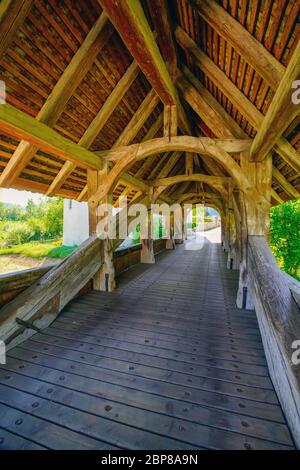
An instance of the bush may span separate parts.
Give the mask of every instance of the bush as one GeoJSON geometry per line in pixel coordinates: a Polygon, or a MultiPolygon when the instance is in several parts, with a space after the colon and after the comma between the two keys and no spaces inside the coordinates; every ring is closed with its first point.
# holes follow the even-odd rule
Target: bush
{"type": "Polygon", "coordinates": [[[300,200],[292,200],[272,208],[271,211],[270,239],[270,247],[281,268],[289,274],[300,280],[300,200]]]}
{"type": "Polygon", "coordinates": [[[1,244],[3,246],[9,246],[24,243],[30,240],[32,235],[32,231],[26,222],[7,222],[3,227],[3,231],[2,235],[1,244]]]}

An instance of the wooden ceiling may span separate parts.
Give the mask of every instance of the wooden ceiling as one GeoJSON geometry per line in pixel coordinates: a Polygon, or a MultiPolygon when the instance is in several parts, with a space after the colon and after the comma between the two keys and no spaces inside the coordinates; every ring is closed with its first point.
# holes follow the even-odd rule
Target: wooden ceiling
{"type": "MultiPolygon", "coordinates": [[[[163,136],[163,105],[111,22],[103,15],[101,5],[105,5],[106,1],[88,0],[11,0],[2,2],[9,5],[0,23],[0,77],[6,84],[7,103],[53,128],[59,134],[93,152],[163,136]]],[[[228,122],[232,135],[253,138],[270,105],[280,80],[300,39],[300,0],[201,0],[168,0],[169,17],[162,16],[158,10],[164,2],[160,0],[143,0],[141,4],[178,93],[189,122],[191,134],[198,136],[221,137],[220,125],[197,111],[199,93],[216,106],[228,122]],[[242,42],[234,44],[225,24],[215,21],[214,8],[233,22],[233,26],[242,29],[256,39],[269,54],[272,71],[264,67],[258,50],[258,67],[252,67],[254,51],[242,42]],[[172,33],[171,41],[166,32],[172,33]]],[[[0,187],[11,187],[82,200],[86,200],[87,169],[52,152],[48,153],[14,138],[0,126],[0,187]]],[[[132,199],[139,193],[136,179],[145,181],[184,173],[186,156],[180,152],[170,154],[160,154],[134,164],[119,182],[114,191],[114,201],[123,193],[132,199]]],[[[276,146],[273,152],[273,203],[300,196],[300,174],[284,155],[283,150],[276,146]]],[[[290,152],[300,160],[300,119],[298,115],[285,131],[283,139],[290,152]]],[[[193,155],[195,171],[207,174],[225,174],[223,169],[207,158],[193,155]]],[[[178,193],[197,191],[197,183],[190,182],[175,186],[178,193]]],[[[169,187],[166,193],[174,197],[174,187],[169,187]]],[[[211,188],[203,185],[201,191],[212,192],[211,188]]]]}

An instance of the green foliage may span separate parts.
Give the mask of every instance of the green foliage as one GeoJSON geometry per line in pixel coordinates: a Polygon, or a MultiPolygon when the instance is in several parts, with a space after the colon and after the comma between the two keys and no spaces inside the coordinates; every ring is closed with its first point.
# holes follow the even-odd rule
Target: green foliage
{"type": "Polygon", "coordinates": [[[3,203],[0,203],[0,223],[1,227],[0,242],[0,247],[8,247],[31,241],[57,238],[62,236],[63,226],[63,199],[59,198],[53,198],[42,200],[38,203],[29,200],[25,209],[23,209],[18,206],[14,205],[7,208],[3,203]]]}
{"type": "Polygon", "coordinates": [[[283,270],[300,281],[300,200],[293,200],[272,208],[271,213],[270,240],[270,244],[272,251],[280,266],[283,270]]]}
{"type": "Polygon", "coordinates": [[[0,255],[21,255],[33,258],[42,258],[47,257],[54,258],[63,258],[67,256],[73,252],[76,246],[70,247],[66,247],[61,245],[61,240],[56,240],[54,241],[49,241],[41,243],[37,241],[19,244],[8,248],[0,248],[0,255]]]}

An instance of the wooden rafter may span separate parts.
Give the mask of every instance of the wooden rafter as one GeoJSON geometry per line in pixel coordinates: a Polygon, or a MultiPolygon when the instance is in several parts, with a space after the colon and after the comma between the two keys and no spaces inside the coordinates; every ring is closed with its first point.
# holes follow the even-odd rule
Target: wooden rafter
{"type": "Polygon", "coordinates": [[[159,98],[155,91],[152,89],[148,94],[140,106],[114,144],[113,148],[126,145],[130,143],[136,136],[147,120],[150,115],[153,111],[159,102],[159,98]]]}
{"type": "Polygon", "coordinates": [[[293,87],[294,82],[300,83],[300,42],[299,42],[287,67],[284,75],[274,96],[262,123],[252,144],[250,151],[253,160],[258,161],[262,161],[267,155],[290,124],[300,112],[300,103],[298,104],[294,103],[292,99],[293,87]]]}
{"type": "Polygon", "coordinates": [[[139,65],[141,69],[162,101],[166,105],[176,105],[178,110],[178,114],[181,125],[185,133],[190,133],[190,125],[184,110],[181,105],[175,88],[165,63],[162,57],[139,0],[102,0],[99,1],[122,38],[128,49],[139,65]]]}
{"type": "MultiPolygon", "coordinates": [[[[227,76],[207,55],[203,53],[191,38],[177,25],[175,32],[176,39],[183,48],[191,53],[195,60],[197,65],[215,84],[248,121],[257,131],[263,123],[264,116],[227,76]]],[[[298,153],[284,137],[281,137],[276,143],[274,148],[279,155],[292,167],[298,172],[300,172],[300,157],[298,153]]]]}
{"type": "Polygon", "coordinates": [[[300,194],[295,187],[288,182],[288,181],[276,167],[273,167],[272,172],[273,176],[288,195],[293,198],[298,199],[300,198],[300,194]]]}
{"type": "MultiPolygon", "coordinates": [[[[97,137],[118,104],[138,74],[139,70],[135,60],[132,63],[107,99],[102,107],[84,133],[79,142],[79,144],[85,148],[89,148],[97,137]]],[[[57,189],[61,187],[67,177],[74,171],[75,167],[73,163],[67,160],[47,191],[48,196],[54,194],[57,189]]]]}
{"type": "Polygon", "coordinates": [[[183,182],[192,181],[201,182],[215,186],[225,185],[229,183],[230,179],[229,177],[220,177],[202,174],[195,173],[190,175],[179,175],[163,178],[159,178],[155,180],[152,184],[157,187],[158,186],[167,186],[183,182]]]}
{"type": "Polygon", "coordinates": [[[214,0],[188,0],[195,7],[197,11],[209,25],[235,49],[246,62],[250,64],[271,87],[276,90],[283,76],[285,69],[283,65],[243,26],[234,18],[221,6],[214,0]]]}
{"type": "MultiPolygon", "coordinates": [[[[108,24],[106,15],[103,12],[88,34],[86,38],[57,82],[47,100],[40,110],[36,119],[52,127],[57,121],[64,109],[68,101],[92,65],[97,55],[112,33],[112,27],[108,24]]],[[[39,148],[25,141],[21,141],[14,154],[0,177],[0,187],[8,187],[21,173],[39,148]]]]}
{"type": "Polygon", "coordinates": [[[24,21],[31,8],[33,4],[33,0],[2,0],[0,7],[0,59],[1,59],[10,45],[14,38],[18,30],[24,21]]]}
{"type": "MultiPolygon", "coordinates": [[[[215,134],[218,137],[224,137],[229,135],[241,138],[246,137],[246,135],[229,114],[228,115],[211,94],[210,94],[190,71],[185,66],[184,70],[186,75],[190,81],[184,80],[184,90],[189,90],[188,93],[183,92],[183,95],[201,118],[206,121],[207,124],[215,134]],[[192,94],[193,99],[189,98],[192,94]],[[195,88],[191,88],[192,84],[195,88]],[[225,129],[225,136],[223,134],[225,129]]],[[[210,159],[206,159],[205,163],[211,173],[217,175],[221,175],[221,174],[216,167],[216,162],[214,162],[210,159]]],[[[295,196],[297,190],[291,185],[286,181],[286,184],[281,185],[286,193],[290,196],[292,191],[295,196]],[[287,187],[289,191],[285,191],[287,187]]],[[[278,170],[274,166],[273,177],[278,180],[278,174],[281,175],[281,180],[283,183],[285,179],[278,170]]],[[[182,77],[179,86],[182,87],[182,77]]]]}
{"type": "Polygon", "coordinates": [[[82,167],[94,169],[102,167],[101,157],[62,136],[48,126],[38,121],[32,117],[8,104],[2,104],[0,107],[0,121],[2,131],[7,134],[18,140],[25,140],[40,149],[51,154],[56,155],[66,160],[69,160],[82,167]]]}
{"type": "Polygon", "coordinates": [[[171,77],[174,78],[176,74],[178,65],[177,66],[177,61],[176,46],[174,40],[173,33],[171,27],[171,21],[166,0],[150,0],[149,5],[150,6],[149,10],[152,22],[154,26],[158,43],[161,53],[171,77]]]}

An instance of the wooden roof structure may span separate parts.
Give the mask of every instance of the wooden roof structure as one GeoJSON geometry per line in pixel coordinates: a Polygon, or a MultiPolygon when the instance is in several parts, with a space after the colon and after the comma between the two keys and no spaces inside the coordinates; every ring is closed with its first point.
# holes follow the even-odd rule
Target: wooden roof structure
{"type": "MultiPolygon", "coordinates": [[[[87,200],[87,172],[89,168],[100,168],[99,152],[166,136],[166,127],[171,121],[167,117],[175,103],[179,110],[178,134],[196,137],[254,139],[252,149],[261,157],[271,150],[273,159],[272,204],[300,197],[300,125],[299,106],[278,106],[278,100],[288,65],[300,59],[300,0],[251,1],[245,0],[147,0],[130,2],[119,0],[3,0],[0,7],[0,75],[6,86],[6,105],[0,105],[0,186],[35,191],[49,195],[57,195],[82,201],[87,200]]],[[[227,170],[207,156],[183,151],[167,151],[135,162],[118,178],[113,193],[115,203],[122,194],[133,200],[153,180],[192,173],[218,177],[228,177],[227,170]]],[[[184,194],[193,195],[193,202],[204,197],[214,199],[219,194],[201,177],[192,181],[181,179],[167,186],[164,193],[171,200],[184,194]]],[[[234,159],[239,165],[240,153],[232,153],[234,159]]]]}

